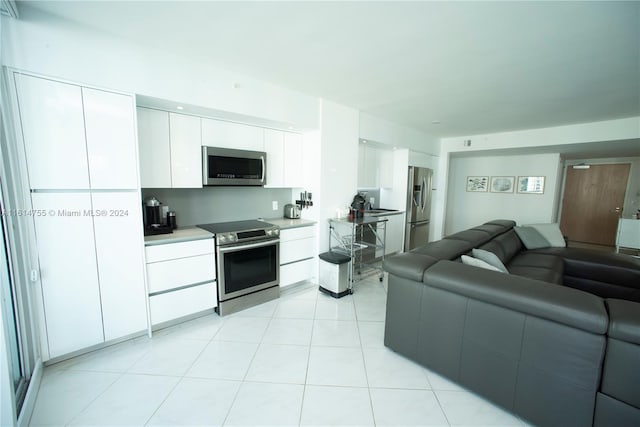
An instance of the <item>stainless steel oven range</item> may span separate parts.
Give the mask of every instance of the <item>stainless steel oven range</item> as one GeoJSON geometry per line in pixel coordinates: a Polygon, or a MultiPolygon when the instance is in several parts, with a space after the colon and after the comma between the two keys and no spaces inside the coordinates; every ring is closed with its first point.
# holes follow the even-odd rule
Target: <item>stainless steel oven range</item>
{"type": "Polygon", "coordinates": [[[249,220],[197,225],[201,228],[215,234],[217,271],[218,297],[217,312],[223,316],[279,297],[279,227],[266,222],[255,220],[249,220]]]}

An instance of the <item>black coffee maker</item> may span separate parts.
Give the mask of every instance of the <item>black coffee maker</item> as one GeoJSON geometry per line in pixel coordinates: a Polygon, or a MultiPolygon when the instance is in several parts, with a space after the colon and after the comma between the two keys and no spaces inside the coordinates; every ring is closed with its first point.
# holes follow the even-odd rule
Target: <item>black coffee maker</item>
{"type": "Polygon", "coordinates": [[[174,232],[172,227],[162,223],[161,204],[155,197],[150,197],[145,202],[145,220],[144,235],[168,234],[174,232]]]}
{"type": "Polygon", "coordinates": [[[366,193],[358,192],[354,197],[351,206],[353,214],[353,218],[363,218],[366,204],[367,203],[365,197],[366,193]]]}
{"type": "Polygon", "coordinates": [[[145,223],[146,227],[158,228],[161,224],[161,203],[154,197],[150,197],[145,202],[145,223]]]}

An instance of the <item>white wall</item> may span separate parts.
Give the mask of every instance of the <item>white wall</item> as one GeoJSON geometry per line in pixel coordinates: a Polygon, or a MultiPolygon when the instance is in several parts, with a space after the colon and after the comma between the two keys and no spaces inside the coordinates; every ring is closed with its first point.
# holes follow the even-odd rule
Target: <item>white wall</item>
{"type": "Polygon", "coordinates": [[[453,158],[450,162],[449,171],[447,206],[445,222],[445,236],[495,219],[513,219],[519,224],[551,222],[555,219],[555,201],[557,182],[562,177],[558,174],[560,159],[559,154],[538,154],[536,155],[525,155],[453,158]],[[466,192],[466,176],[514,176],[546,176],[544,194],[520,194],[515,191],[511,193],[466,192]]]}
{"type": "Polygon", "coordinates": [[[421,152],[435,154],[439,153],[439,141],[437,138],[420,131],[393,123],[384,119],[360,112],[360,138],[366,139],[401,148],[406,148],[421,152]]]}
{"type": "Polygon", "coordinates": [[[210,64],[130,42],[86,29],[80,26],[40,12],[34,11],[18,20],[2,17],[4,27],[2,41],[3,63],[7,66],[62,79],[99,87],[154,97],[286,123],[305,129],[318,129],[318,104],[316,98],[243,75],[212,67],[210,64]]]}
{"type": "Polygon", "coordinates": [[[442,139],[442,152],[469,152],[485,150],[523,148],[530,147],[538,147],[595,142],[603,142],[631,140],[640,138],[640,116],[622,119],[554,127],[479,135],[472,135],[442,139]],[[465,146],[463,141],[471,141],[471,146],[465,146]]]}
{"type": "Polygon", "coordinates": [[[433,238],[438,239],[445,235],[445,225],[448,209],[446,205],[450,185],[447,183],[452,153],[467,152],[485,156],[497,155],[504,155],[508,153],[515,153],[520,149],[550,147],[560,145],[599,142],[603,144],[612,141],[628,141],[632,145],[634,139],[640,138],[640,117],[573,125],[480,135],[471,135],[442,139],[438,172],[439,191],[435,195],[434,201],[438,209],[432,216],[433,227],[435,231],[433,238]],[[471,140],[471,146],[464,146],[467,140],[471,140]]]}
{"type": "Polygon", "coordinates": [[[320,190],[319,201],[321,209],[318,214],[319,228],[319,246],[321,253],[329,249],[328,225],[327,220],[335,216],[336,209],[349,206],[357,189],[357,177],[359,133],[359,115],[357,110],[334,103],[330,101],[322,100],[320,107],[320,136],[321,140],[320,163],[320,190]]]}

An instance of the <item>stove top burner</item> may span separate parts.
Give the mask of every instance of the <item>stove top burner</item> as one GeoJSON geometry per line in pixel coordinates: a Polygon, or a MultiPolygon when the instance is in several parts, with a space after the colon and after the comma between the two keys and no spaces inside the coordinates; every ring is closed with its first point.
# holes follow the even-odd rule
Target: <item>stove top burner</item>
{"type": "Polygon", "coordinates": [[[279,227],[267,222],[255,220],[246,220],[244,221],[236,221],[205,224],[197,225],[198,227],[215,234],[217,246],[229,244],[255,240],[276,239],[279,237],[279,227]]]}

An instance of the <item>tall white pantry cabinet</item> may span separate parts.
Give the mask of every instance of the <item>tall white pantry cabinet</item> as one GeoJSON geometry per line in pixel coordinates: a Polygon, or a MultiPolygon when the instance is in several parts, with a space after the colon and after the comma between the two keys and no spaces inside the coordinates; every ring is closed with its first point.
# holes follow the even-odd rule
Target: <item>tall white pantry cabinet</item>
{"type": "Polygon", "coordinates": [[[31,196],[38,254],[46,336],[43,340],[43,359],[48,360],[145,330],[147,326],[141,208],[139,197],[134,100],[132,96],[84,87],[20,73],[14,73],[31,196]]]}

